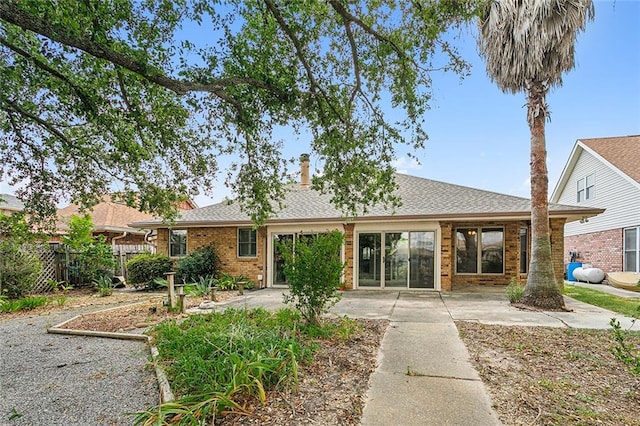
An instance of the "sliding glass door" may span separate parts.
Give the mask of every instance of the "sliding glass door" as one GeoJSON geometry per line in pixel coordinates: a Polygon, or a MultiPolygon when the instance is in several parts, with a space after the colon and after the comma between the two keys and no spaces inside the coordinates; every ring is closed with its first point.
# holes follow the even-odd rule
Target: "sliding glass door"
{"type": "Polygon", "coordinates": [[[434,269],[435,261],[435,231],[407,231],[405,232],[394,232],[360,233],[358,237],[358,287],[375,288],[435,288],[435,273],[434,269]],[[384,255],[381,256],[383,242],[384,240],[384,255]]]}

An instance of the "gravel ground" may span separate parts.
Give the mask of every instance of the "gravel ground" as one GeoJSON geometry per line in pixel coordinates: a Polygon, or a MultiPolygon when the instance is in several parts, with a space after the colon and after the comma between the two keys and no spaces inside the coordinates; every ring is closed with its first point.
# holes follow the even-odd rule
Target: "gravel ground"
{"type": "Polygon", "coordinates": [[[65,336],[46,333],[46,328],[78,315],[95,309],[84,309],[26,318],[0,319],[0,425],[20,426],[33,425],[131,425],[132,418],[126,414],[147,408],[158,403],[158,389],[153,369],[145,367],[149,356],[146,344],[139,342],[90,337],[65,336]]]}

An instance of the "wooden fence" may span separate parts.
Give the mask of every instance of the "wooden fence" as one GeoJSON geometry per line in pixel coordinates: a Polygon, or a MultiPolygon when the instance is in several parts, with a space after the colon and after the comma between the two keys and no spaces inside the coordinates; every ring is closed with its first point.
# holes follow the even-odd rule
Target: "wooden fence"
{"type": "MultiPolygon", "coordinates": [[[[80,279],[80,271],[81,265],[78,259],[78,254],[68,250],[62,244],[38,245],[35,249],[43,265],[43,271],[32,291],[35,293],[47,292],[53,290],[54,283],[61,282],[65,285],[77,286],[81,284],[80,279]]],[[[114,270],[114,275],[126,277],[126,262],[138,254],[148,252],[154,253],[156,249],[152,246],[144,245],[112,245],[112,251],[117,264],[114,270]]]]}

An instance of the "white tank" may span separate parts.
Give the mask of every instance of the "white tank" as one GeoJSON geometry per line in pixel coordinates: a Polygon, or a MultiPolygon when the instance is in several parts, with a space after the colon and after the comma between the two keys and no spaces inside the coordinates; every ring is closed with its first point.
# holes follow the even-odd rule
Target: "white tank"
{"type": "Polygon", "coordinates": [[[573,275],[576,280],[585,282],[590,283],[601,283],[605,277],[605,273],[601,269],[597,268],[592,268],[578,267],[573,270],[573,275]]]}

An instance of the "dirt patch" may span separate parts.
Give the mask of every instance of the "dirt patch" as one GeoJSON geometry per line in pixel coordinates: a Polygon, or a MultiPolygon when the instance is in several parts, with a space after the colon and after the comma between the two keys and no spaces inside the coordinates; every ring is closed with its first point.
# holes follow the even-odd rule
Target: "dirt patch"
{"type": "MultiPolygon", "coordinates": [[[[626,365],[616,359],[610,349],[614,344],[611,330],[589,330],[560,328],[500,326],[465,322],[456,322],[460,335],[468,349],[473,363],[489,391],[495,408],[505,425],[577,425],[592,424],[615,425],[640,425],[640,377],[629,372],[626,365]]],[[[636,334],[630,340],[640,347],[640,336],[636,334]]]]}
{"type": "Polygon", "coordinates": [[[368,320],[358,319],[358,323],[362,329],[348,339],[319,340],[320,349],[314,354],[314,362],[301,370],[297,389],[289,391],[271,393],[265,406],[255,405],[251,407],[253,411],[250,416],[230,416],[216,421],[216,424],[231,425],[358,425],[363,411],[366,393],[370,376],[376,368],[379,347],[389,323],[387,320],[368,320]]]}

